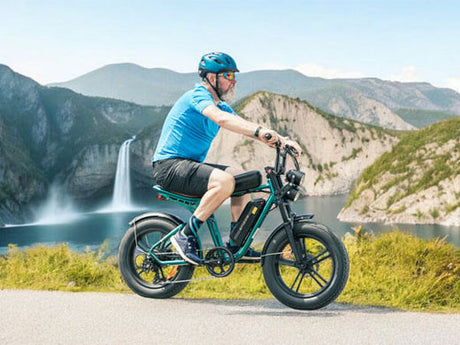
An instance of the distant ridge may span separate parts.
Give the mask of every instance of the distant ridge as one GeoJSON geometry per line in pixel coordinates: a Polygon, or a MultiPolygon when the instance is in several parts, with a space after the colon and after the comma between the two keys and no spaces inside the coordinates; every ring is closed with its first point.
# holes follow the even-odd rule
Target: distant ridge
{"type": "MultiPolygon", "coordinates": [[[[451,89],[437,88],[428,83],[406,83],[387,81],[374,78],[344,79],[328,79],[306,76],[294,70],[262,70],[238,74],[237,98],[241,99],[257,91],[266,91],[296,97],[307,101],[311,104],[333,114],[388,128],[403,130],[415,128],[401,119],[397,121],[385,120],[386,115],[391,118],[400,117],[397,113],[400,109],[419,110],[442,112],[452,116],[460,115],[460,94],[451,89]]],[[[65,87],[86,95],[116,98],[144,105],[171,105],[187,90],[193,87],[195,83],[200,82],[197,73],[180,73],[164,68],[146,68],[130,63],[108,65],[66,82],[51,85],[65,87]]],[[[428,120],[413,123],[432,123],[428,120]]],[[[438,121],[435,116],[432,122],[438,121]]]]}
{"type": "Polygon", "coordinates": [[[69,81],[62,83],[49,84],[53,86],[66,87],[74,91],[85,95],[107,97],[114,98],[136,103],[142,105],[172,105],[178,97],[197,82],[200,82],[198,76],[194,73],[180,73],[170,70],[162,68],[156,68],[148,69],[131,63],[116,64],[108,65],[69,81]]]}

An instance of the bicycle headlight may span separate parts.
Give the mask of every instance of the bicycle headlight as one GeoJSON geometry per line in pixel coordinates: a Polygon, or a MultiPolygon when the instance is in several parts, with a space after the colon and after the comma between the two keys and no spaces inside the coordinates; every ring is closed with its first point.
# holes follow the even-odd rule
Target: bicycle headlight
{"type": "Polygon", "coordinates": [[[305,175],[305,173],[301,171],[297,170],[289,170],[286,174],[286,178],[288,182],[292,183],[297,186],[301,185],[304,179],[305,175]]]}
{"type": "Polygon", "coordinates": [[[286,195],[287,199],[292,200],[290,201],[296,202],[300,196],[301,194],[299,189],[297,186],[293,186],[287,191],[286,195]]]}

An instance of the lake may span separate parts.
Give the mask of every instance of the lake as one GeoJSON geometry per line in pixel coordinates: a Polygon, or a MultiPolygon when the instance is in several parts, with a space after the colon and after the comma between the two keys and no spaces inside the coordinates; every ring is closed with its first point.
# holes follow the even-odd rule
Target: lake
{"type": "MultiPolygon", "coordinates": [[[[128,226],[128,222],[137,215],[145,212],[154,211],[175,213],[185,220],[189,217],[190,213],[182,208],[168,201],[157,201],[152,192],[151,201],[134,210],[123,212],[72,212],[58,223],[53,224],[53,218],[34,224],[9,226],[4,228],[0,228],[0,254],[4,254],[7,250],[10,243],[15,244],[21,248],[33,246],[38,244],[51,245],[66,243],[73,249],[77,251],[83,251],[88,248],[95,249],[107,240],[112,254],[116,253],[118,245],[128,226]]],[[[340,222],[336,217],[346,200],[347,195],[316,197],[305,198],[292,205],[297,214],[308,213],[315,213],[314,220],[330,227],[339,237],[343,237],[347,232],[354,232],[351,228],[354,224],[340,222]]],[[[402,225],[362,224],[365,228],[377,233],[389,231],[396,227],[422,238],[427,239],[447,236],[445,240],[460,248],[460,227],[449,227],[437,225],[402,225]]],[[[279,210],[275,209],[267,218],[255,239],[256,243],[262,243],[280,222],[279,210]]],[[[224,240],[228,237],[228,229],[230,221],[230,204],[224,204],[215,214],[221,229],[224,240]]],[[[207,245],[211,244],[207,228],[205,225],[201,229],[202,241],[207,245]]]]}

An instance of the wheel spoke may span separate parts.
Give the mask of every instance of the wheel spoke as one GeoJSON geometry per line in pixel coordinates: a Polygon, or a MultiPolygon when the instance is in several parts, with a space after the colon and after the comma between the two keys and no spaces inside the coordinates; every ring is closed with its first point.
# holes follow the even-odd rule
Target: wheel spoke
{"type": "Polygon", "coordinates": [[[317,283],[321,288],[325,286],[316,278],[318,278],[325,284],[327,284],[327,281],[316,271],[312,269],[309,273],[310,273],[310,275],[317,283]]]}
{"type": "Polygon", "coordinates": [[[283,258],[280,258],[278,262],[280,266],[281,265],[284,266],[295,267],[295,261],[283,258]]]}
{"type": "Polygon", "coordinates": [[[138,242],[138,247],[142,250],[140,251],[147,252],[149,249],[149,247],[147,243],[145,243],[145,237],[144,237],[139,241],[138,242]]]}
{"type": "Polygon", "coordinates": [[[142,273],[146,273],[147,271],[144,267],[140,266],[142,267],[138,267],[136,268],[138,275],[141,275],[142,273]]]}
{"type": "Polygon", "coordinates": [[[163,270],[160,266],[157,271],[156,269],[156,271],[154,277],[152,281],[153,284],[155,284],[155,280],[159,281],[164,281],[166,280],[165,277],[163,270]],[[158,275],[159,277],[160,278],[157,280],[157,279],[158,275]]]}
{"type": "Polygon", "coordinates": [[[299,280],[299,282],[297,286],[296,291],[298,294],[299,289],[306,274],[306,272],[305,272],[303,273],[302,274],[302,275],[299,280]]]}
{"type": "Polygon", "coordinates": [[[299,277],[300,276],[302,275],[301,271],[298,271],[298,273],[293,282],[290,288],[292,290],[294,287],[299,277]]]}
{"type": "Polygon", "coordinates": [[[327,248],[324,250],[319,254],[311,259],[311,260],[313,264],[317,264],[331,257],[331,254],[330,254],[328,249],[327,248]],[[329,254],[323,257],[322,256],[326,254],[329,254]]]}

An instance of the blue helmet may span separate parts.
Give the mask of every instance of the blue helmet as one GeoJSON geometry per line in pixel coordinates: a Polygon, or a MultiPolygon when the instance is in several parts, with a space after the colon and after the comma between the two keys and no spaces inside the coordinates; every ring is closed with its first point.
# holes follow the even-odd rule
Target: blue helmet
{"type": "Polygon", "coordinates": [[[198,72],[201,78],[205,77],[207,73],[232,72],[239,72],[238,67],[237,69],[236,63],[232,57],[224,53],[218,52],[213,52],[204,55],[200,60],[198,72]]]}

